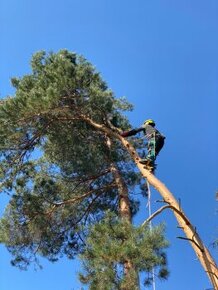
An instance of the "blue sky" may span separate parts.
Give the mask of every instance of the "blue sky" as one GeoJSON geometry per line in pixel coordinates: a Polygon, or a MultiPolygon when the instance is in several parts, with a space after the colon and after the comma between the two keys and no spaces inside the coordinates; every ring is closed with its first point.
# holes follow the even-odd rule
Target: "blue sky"
{"type": "MultiPolygon", "coordinates": [[[[158,127],[166,136],[166,144],[159,157],[157,175],[181,201],[183,209],[199,232],[203,240],[217,260],[217,251],[210,247],[211,243],[218,235],[215,193],[218,189],[217,169],[218,157],[218,136],[217,132],[218,116],[217,112],[218,104],[218,2],[214,0],[206,1],[198,0],[137,0],[133,1],[97,0],[27,1],[3,0],[0,4],[0,32],[1,36],[0,55],[0,98],[13,93],[9,79],[14,76],[22,76],[30,71],[29,61],[33,53],[39,50],[54,51],[65,48],[83,55],[95,65],[117,97],[126,96],[134,105],[134,111],[128,115],[133,126],[138,126],[147,118],[154,118],[158,127]]],[[[4,247],[0,245],[0,290],[76,290],[82,288],[76,276],[79,266],[78,262],[63,259],[54,265],[43,260],[43,270],[35,272],[32,268],[26,273],[10,266],[10,256],[4,247]]],[[[205,290],[211,287],[189,243],[175,238],[183,234],[178,230],[174,216],[169,211],[158,217],[158,221],[165,221],[167,228],[167,236],[171,244],[168,253],[171,274],[167,282],[157,283],[157,290],[205,290]]],[[[143,221],[147,215],[144,201],[136,223],[143,221]]],[[[3,194],[0,198],[2,213],[7,199],[3,194]]],[[[153,191],[152,202],[161,197],[153,191]]],[[[153,210],[158,206],[153,203],[153,210]]]]}

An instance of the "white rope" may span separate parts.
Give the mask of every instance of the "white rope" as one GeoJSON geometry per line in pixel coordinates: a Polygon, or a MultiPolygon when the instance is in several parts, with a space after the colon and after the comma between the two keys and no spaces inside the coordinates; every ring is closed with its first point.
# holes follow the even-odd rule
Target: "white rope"
{"type": "MultiPolygon", "coordinates": [[[[150,186],[148,182],[149,181],[146,181],[147,185],[148,201],[146,206],[148,209],[148,216],[150,217],[152,213],[151,210],[152,212],[151,207],[151,193],[150,186]]],[[[155,276],[154,267],[152,270],[152,284],[153,290],[156,290],[155,276]]],[[[149,221],[149,227],[151,231],[152,229],[152,223],[153,222],[149,221]]]]}

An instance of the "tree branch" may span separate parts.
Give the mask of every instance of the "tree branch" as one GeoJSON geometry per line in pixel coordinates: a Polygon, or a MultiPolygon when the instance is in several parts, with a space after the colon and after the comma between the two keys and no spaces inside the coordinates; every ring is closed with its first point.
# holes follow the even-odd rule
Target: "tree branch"
{"type": "Polygon", "coordinates": [[[74,198],[62,201],[62,202],[55,203],[54,205],[57,206],[65,205],[67,204],[74,203],[80,200],[85,198],[90,195],[96,192],[101,192],[113,187],[116,187],[116,185],[114,182],[108,185],[98,189],[94,189],[82,195],[74,197],[74,198]]]}
{"type": "Polygon", "coordinates": [[[189,241],[193,243],[203,252],[205,250],[201,248],[198,243],[195,243],[197,242],[192,239],[184,237],[179,237],[179,236],[176,238],[189,241]]]}
{"type": "Polygon", "coordinates": [[[168,205],[164,205],[166,206],[163,206],[151,215],[150,214],[149,218],[144,221],[141,225],[141,226],[145,226],[147,224],[155,217],[163,211],[168,208],[172,208],[172,206],[168,205]]]}

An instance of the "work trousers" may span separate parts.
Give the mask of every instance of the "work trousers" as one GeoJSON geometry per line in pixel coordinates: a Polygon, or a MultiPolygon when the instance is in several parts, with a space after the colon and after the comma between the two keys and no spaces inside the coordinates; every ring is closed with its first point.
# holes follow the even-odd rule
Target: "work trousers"
{"type": "Polygon", "coordinates": [[[147,145],[148,150],[147,159],[152,160],[150,161],[154,162],[156,158],[163,146],[164,144],[164,139],[166,138],[160,135],[155,135],[155,136],[150,138],[147,145]]]}

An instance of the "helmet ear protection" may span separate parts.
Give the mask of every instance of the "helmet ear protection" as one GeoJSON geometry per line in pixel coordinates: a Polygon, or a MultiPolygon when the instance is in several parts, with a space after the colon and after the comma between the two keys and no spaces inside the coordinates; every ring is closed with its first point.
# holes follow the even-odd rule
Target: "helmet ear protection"
{"type": "Polygon", "coordinates": [[[145,120],[144,125],[150,125],[155,126],[155,124],[154,120],[150,119],[146,120],[146,122],[145,120]]]}

